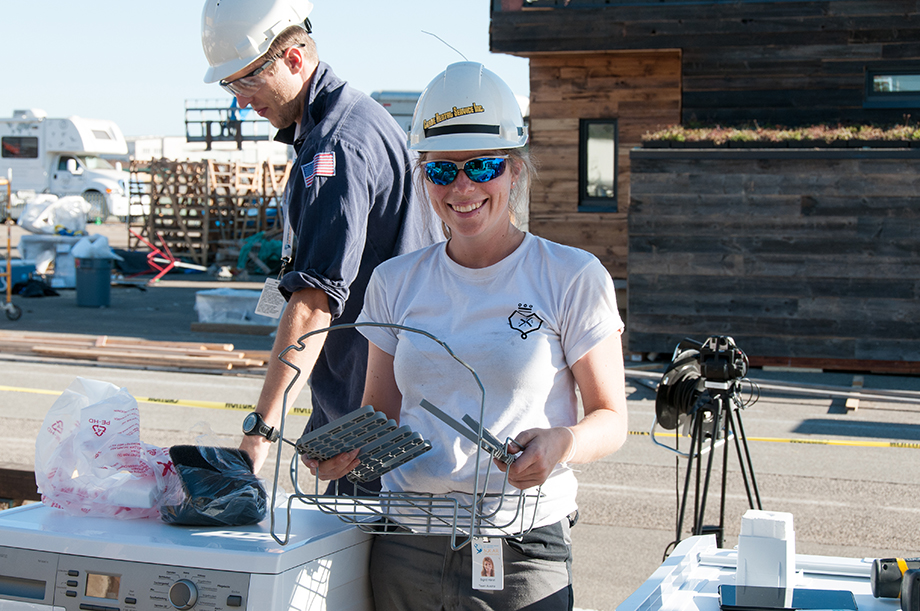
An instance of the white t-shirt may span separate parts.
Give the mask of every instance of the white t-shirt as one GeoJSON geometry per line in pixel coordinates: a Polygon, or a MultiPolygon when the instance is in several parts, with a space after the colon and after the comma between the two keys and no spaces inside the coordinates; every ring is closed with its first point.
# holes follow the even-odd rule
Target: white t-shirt
{"type": "MultiPolygon", "coordinates": [[[[473,417],[503,442],[528,429],[575,425],[577,418],[576,386],[570,367],[604,339],[622,330],[612,279],[592,254],[526,234],[522,244],[510,255],[493,266],[477,270],[460,266],[446,255],[446,242],[390,259],[377,267],[370,281],[359,321],[396,324],[424,331],[440,339],[478,375],[485,392],[484,415],[482,393],[474,376],[439,344],[422,334],[386,327],[358,327],[368,340],[393,357],[395,378],[402,395],[400,425],[408,425],[432,443],[432,450],[382,477],[384,490],[462,496],[474,492],[477,447],[419,405],[423,397],[460,422],[465,414],[473,417]]],[[[534,528],[556,522],[576,509],[577,480],[571,470],[558,465],[542,487],[534,528]]],[[[488,479],[488,493],[501,493],[504,476],[484,451],[480,455],[480,490],[488,479]]],[[[531,525],[532,510],[526,516],[525,529],[531,525]]],[[[517,511],[506,503],[502,512],[517,511]]],[[[501,515],[493,523],[504,523],[501,515]]]]}

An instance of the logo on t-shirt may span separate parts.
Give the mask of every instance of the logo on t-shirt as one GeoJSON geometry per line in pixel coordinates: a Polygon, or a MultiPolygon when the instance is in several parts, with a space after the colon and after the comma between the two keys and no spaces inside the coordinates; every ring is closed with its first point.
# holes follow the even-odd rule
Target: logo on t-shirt
{"type": "Polygon", "coordinates": [[[521,333],[522,339],[527,339],[527,335],[533,331],[540,329],[542,327],[543,321],[537,314],[533,312],[533,306],[519,302],[517,309],[508,318],[511,328],[521,333]]]}

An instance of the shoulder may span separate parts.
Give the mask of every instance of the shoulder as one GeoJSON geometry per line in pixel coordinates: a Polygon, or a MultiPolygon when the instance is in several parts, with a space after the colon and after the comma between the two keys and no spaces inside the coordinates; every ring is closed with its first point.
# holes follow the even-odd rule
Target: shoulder
{"type": "Polygon", "coordinates": [[[614,293],[613,281],[609,272],[595,255],[579,248],[560,244],[538,237],[531,242],[527,263],[522,268],[534,270],[541,280],[554,288],[553,292],[560,298],[582,294],[614,293]]]}
{"type": "Polygon", "coordinates": [[[531,235],[530,246],[530,255],[539,257],[551,264],[563,266],[571,272],[589,268],[605,269],[596,256],[580,248],[557,243],[538,236],[531,235]]]}
{"type": "Polygon", "coordinates": [[[439,242],[411,252],[393,257],[379,264],[374,273],[382,277],[393,279],[406,278],[430,267],[436,265],[440,254],[444,247],[445,242],[439,242]]]}
{"type": "Polygon", "coordinates": [[[327,66],[320,76],[322,81],[318,84],[322,92],[314,102],[322,104],[325,129],[321,130],[326,137],[361,147],[373,146],[374,142],[371,136],[375,134],[379,135],[378,141],[386,141],[394,145],[405,148],[407,137],[395,120],[383,106],[364,93],[353,88],[345,81],[335,76],[327,66]]]}

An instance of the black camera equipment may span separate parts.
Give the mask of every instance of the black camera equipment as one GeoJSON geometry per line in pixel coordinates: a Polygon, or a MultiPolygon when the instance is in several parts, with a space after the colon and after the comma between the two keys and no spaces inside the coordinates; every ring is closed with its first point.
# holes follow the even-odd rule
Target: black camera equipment
{"type": "Polygon", "coordinates": [[[713,336],[701,343],[687,339],[680,342],[658,386],[656,398],[656,421],[662,428],[673,430],[683,425],[690,431],[691,445],[686,457],[688,461],[677,525],[677,539],[670,545],[668,550],[681,539],[690,483],[695,472],[694,517],[692,534],[716,534],[718,547],[723,545],[725,502],[729,441],[733,439],[750,507],[762,510],[759,494],[739,410],[747,406],[741,401],[740,381],[747,375],[748,359],[729,336],[713,336]],[[718,443],[723,446],[720,513],[718,527],[703,525],[714,454],[718,443]],[[703,478],[702,454],[708,454],[703,478]],[[703,449],[707,437],[709,441],[708,449],[703,449]]]}

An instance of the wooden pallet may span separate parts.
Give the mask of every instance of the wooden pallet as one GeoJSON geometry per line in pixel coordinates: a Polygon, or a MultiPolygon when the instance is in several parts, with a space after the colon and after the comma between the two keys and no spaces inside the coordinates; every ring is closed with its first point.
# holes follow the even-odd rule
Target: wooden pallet
{"type": "MultiPolygon", "coordinates": [[[[140,224],[132,228],[149,241],[167,249],[178,259],[204,266],[224,261],[223,247],[228,243],[239,243],[260,232],[273,231],[280,222],[279,215],[268,215],[267,210],[277,207],[292,164],[220,162],[211,160],[199,162],[164,160],[133,162],[131,168],[131,192],[133,196],[149,199],[151,208],[140,224]]],[[[142,240],[129,235],[129,249],[143,249],[142,240]]]]}

